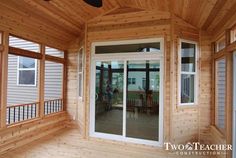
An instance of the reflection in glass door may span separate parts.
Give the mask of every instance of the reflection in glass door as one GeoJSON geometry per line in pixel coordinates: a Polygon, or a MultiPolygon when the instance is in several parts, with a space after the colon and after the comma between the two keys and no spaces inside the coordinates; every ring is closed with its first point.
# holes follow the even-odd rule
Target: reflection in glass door
{"type": "Polygon", "coordinates": [[[129,137],[150,140],[158,141],[159,123],[159,83],[160,75],[159,73],[160,65],[158,61],[128,61],[127,66],[127,77],[128,79],[127,86],[126,113],[126,136],[129,137]],[[135,82],[128,82],[133,81],[135,78],[135,82]]]}
{"type": "Polygon", "coordinates": [[[118,139],[128,138],[126,139],[141,139],[147,141],[160,141],[160,127],[161,129],[160,120],[161,116],[160,109],[160,81],[161,77],[160,70],[160,60],[144,60],[136,61],[131,60],[127,61],[95,61],[95,79],[94,84],[95,90],[93,107],[95,107],[94,112],[95,117],[94,122],[94,132],[99,134],[99,136],[103,135],[108,137],[105,138],[110,138],[107,134],[111,134],[118,139]]]}
{"type": "Polygon", "coordinates": [[[124,70],[124,66],[123,62],[111,61],[107,62],[96,62],[96,82],[95,111],[95,131],[98,132],[112,134],[122,135],[123,119],[123,86],[124,70]]]}

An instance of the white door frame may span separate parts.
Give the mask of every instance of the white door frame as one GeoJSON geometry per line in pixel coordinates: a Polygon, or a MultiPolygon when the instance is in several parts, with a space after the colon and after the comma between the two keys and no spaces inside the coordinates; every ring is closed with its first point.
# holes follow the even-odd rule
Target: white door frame
{"type": "Polygon", "coordinates": [[[233,157],[236,157],[236,52],[235,50],[233,57],[234,64],[233,65],[233,73],[234,71],[233,76],[234,76],[233,79],[233,86],[234,84],[233,88],[234,86],[233,90],[234,88],[233,93],[233,157]]]}
{"type": "Polygon", "coordinates": [[[122,41],[98,42],[92,43],[91,70],[91,79],[90,83],[91,87],[90,94],[90,126],[89,133],[91,137],[101,138],[128,142],[156,146],[163,146],[163,115],[164,111],[163,109],[164,105],[164,101],[163,95],[164,91],[163,89],[164,81],[163,83],[164,75],[164,48],[163,46],[164,42],[164,38],[153,38],[151,39],[146,39],[130,40],[122,41]],[[124,76],[127,75],[126,67],[127,61],[134,61],[137,60],[156,60],[160,62],[160,80],[159,107],[159,141],[155,141],[133,138],[126,137],[126,93],[125,89],[126,89],[127,78],[124,77],[124,85],[123,90],[124,88],[123,101],[124,106],[123,109],[123,130],[122,135],[109,134],[97,132],[95,132],[95,98],[96,64],[97,61],[119,61],[124,62],[124,76]],[[100,45],[100,46],[125,44],[144,43],[148,43],[151,42],[160,42],[160,48],[161,46],[160,52],[148,52],[144,53],[140,52],[126,53],[113,53],[108,55],[106,54],[95,54],[95,47],[100,45]]]}

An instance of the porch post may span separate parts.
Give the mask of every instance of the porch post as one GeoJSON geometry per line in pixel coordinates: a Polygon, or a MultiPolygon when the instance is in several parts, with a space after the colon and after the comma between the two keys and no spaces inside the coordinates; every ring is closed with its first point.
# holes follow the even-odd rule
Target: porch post
{"type": "Polygon", "coordinates": [[[42,59],[40,60],[39,71],[39,94],[38,92],[39,96],[39,108],[38,106],[39,111],[38,114],[40,118],[44,117],[45,113],[44,112],[44,98],[45,82],[45,45],[40,45],[40,52],[42,55],[42,59]]]}
{"type": "Polygon", "coordinates": [[[8,57],[9,39],[9,33],[7,32],[3,32],[2,41],[3,46],[3,50],[1,54],[1,87],[0,85],[1,89],[0,95],[1,93],[0,100],[0,106],[1,111],[0,116],[0,126],[1,128],[5,128],[6,126],[6,117],[7,99],[7,93],[8,73],[8,57]]]}

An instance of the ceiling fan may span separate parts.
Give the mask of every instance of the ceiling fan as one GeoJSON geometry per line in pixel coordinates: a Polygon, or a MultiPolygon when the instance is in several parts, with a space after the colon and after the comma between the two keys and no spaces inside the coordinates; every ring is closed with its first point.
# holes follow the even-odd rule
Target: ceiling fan
{"type": "Polygon", "coordinates": [[[103,2],[102,4],[102,0],[85,0],[83,1],[90,5],[94,7],[100,8],[101,6],[102,8],[103,2]]]}

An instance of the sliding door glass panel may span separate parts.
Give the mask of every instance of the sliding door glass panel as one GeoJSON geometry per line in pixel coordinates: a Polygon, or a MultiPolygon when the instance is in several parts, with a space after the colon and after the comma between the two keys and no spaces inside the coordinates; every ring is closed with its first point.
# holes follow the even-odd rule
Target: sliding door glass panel
{"type": "Polygon", "coordinates": [[[126,107],[127,105],[126,112],[126,136],[128,137],[144,139],[149,140],[153,140],[158,141],[159,121],[159,94],[160,90],[159,89],[160,75],[159,71],[160,69],[160,65],[159,61],[128,61],[127,66],[127,80],[132,82],[127,82],[127,94],[126,107]]]}
{"type": "Polygon", "coordinates": [[[110,61],[108,62],[96,62],[96,85],[95,108],[95,132],[98,132],[111,134],[122,135],[123,119],[123,92],[124,64],[123,62],[115,61],[110,61]]]}

